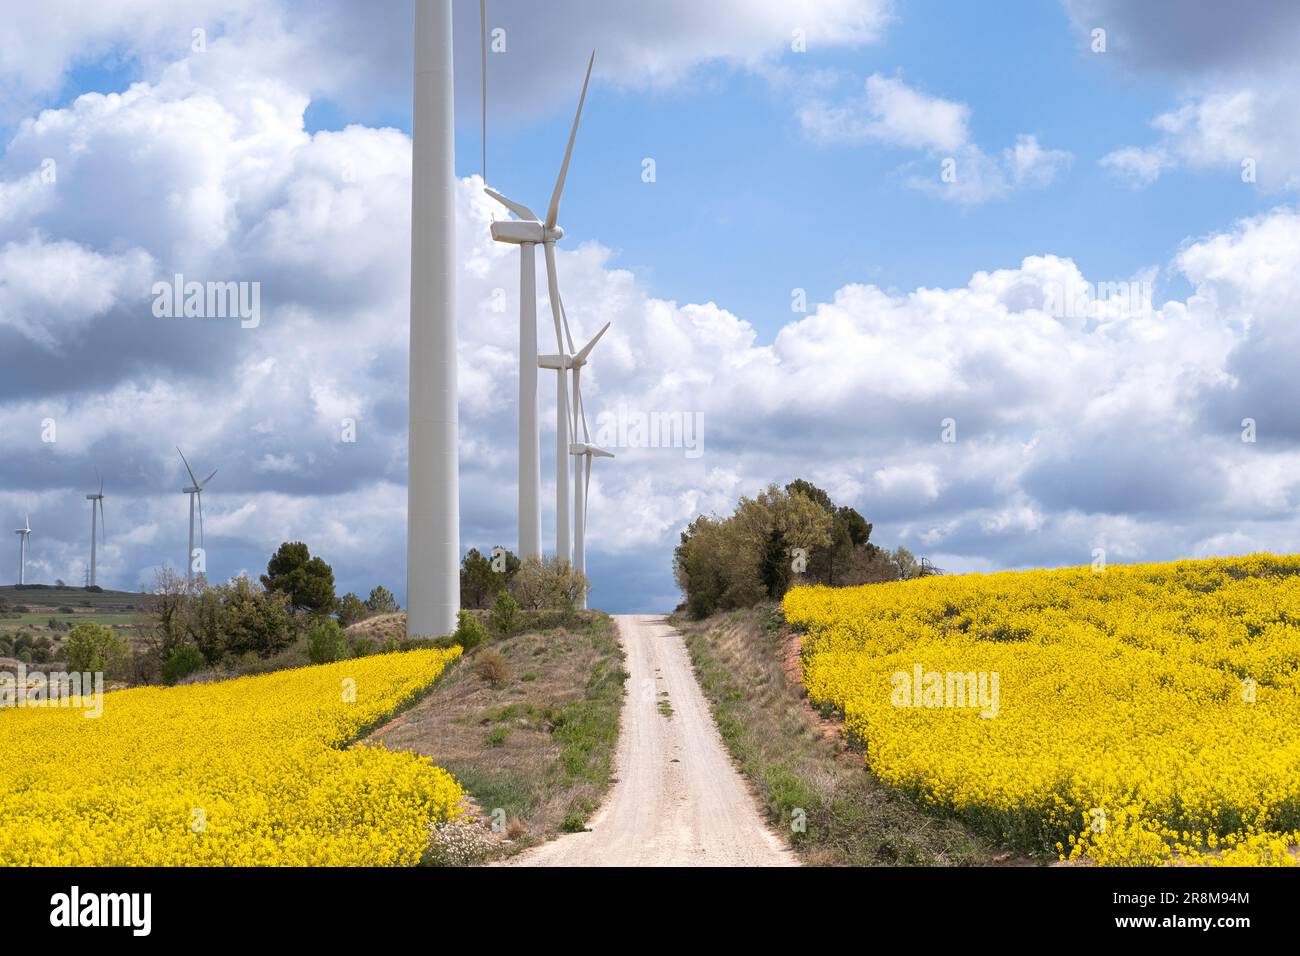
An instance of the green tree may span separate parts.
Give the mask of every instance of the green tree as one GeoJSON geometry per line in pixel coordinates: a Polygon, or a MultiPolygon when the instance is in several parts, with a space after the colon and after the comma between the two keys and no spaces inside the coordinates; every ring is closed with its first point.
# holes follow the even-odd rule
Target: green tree
{"type": "Polygon", "coordinates": [[[847,583],[847,580],[837,580],[837,572],[842,579],[854,562],[856,552],[866,547],[873,527],[852,507],[835,505],[828,493],[803,479],[797,479],[785,486],[787,493],[801,495],[817,504],[831,517],[830,535],[828,543],[816,548],[809,554],[805,574],[811,580],[832,586],[847,583]]]}
{"type": "Polygon", "coordinates": [[[339,625],[345,628],[366,618],[371,612],[370,608],[354,593],[348,592],[339,600],[338,617],[339,625]]]}
{"type": "Polygon", "coordinates": [[[401,610],[393,594],[381,585],[372,589],[365,603],[370,612],[377,614],[382,613],[394,613],[401,610]]]}
{"type": "Polygon", "coordinates": [[[130,662],[130,653],[128,643],[109,628],[87,621],[73,628],[63,647],[70,671],[102,673],[109,679],[117,679],[126,675],[130,662]]]}
{"type": "Polygon", "coordinates": [[[331,663],[351,657],[351,650],[338,621],[331,617],[321,617],[313,621],[308,629],[307,646],[309,660],[314,664],[331,663]]]}
{"type": "Polygon", "coordinates": [[[235,654],[253,652],[264,658],[268,658],[289,646],[299,633],[289,604],[289,598],[282,592],[260,588],[246,577],[242,576],[214,590],[219,593],[221,601],[221,623],[224,634],[226,651],[235,654]]]}
{"type": "Polygon", "coordinates": [[[489,604],[501,590],[508,588],[515,575],[522,566],[520,560],[510,551],[504,550],[499,560],[491,556],[485,556],[475,548],[470,548],[463,559],[460,572],[461,607],[481,609],[487,608],[489,604]],[[502,570],[497,570],[494,564],[500,566],[502,570]]]}
{"type": "Polygon", "coordinates": [[[261,583],[269,591],[280,592],[288,597],[289,604],[293,609],[306,611],[314,616],[333,612],[337,606],[332,568],[319,557],[311,556],[307,545],[301,542],[284,542],[268,563],[267,574],[261,576],[261,583]]]}

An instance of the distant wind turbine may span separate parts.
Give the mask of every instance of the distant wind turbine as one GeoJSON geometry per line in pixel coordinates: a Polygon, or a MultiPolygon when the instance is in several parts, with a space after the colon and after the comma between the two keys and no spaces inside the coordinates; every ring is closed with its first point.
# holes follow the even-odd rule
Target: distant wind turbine
{"type": "Polygon", "coordinates": [[[203,521],[201,497],[202,491],[215,475],[217,470],[208,475],[202,482],[198,481],[182,451],[177,447],[178,454],[180,454],[191,479],[192,484],[182,490],[189,495],[189,548],[186,565],[187,571],[187,581],[192,582],[193,578],[194,541],[195,525],[195,510],[197,505],[201,546],[203,546],[203,521]]]}
{"type": "Polygon", "coordinates": [[[25,584],[25,567],[27,540],[32,531],[29,524],[29,517],[25,515],[23,527],[14,532],[20,536],[20,571],[18,584],[21,586],[25,584]]]}
{"type": "MultiPolygon", "coordinates": [[[[540,554],[540,437],[537,408],[537,370],[538,366],[535,267],[534,248],[543,244],[549,293],[558,351],[564,354],[568,332],[558,288],[554,243],[565,235],[558,223],[559,208],[594,63],[592,52],[564,157],[544,222],[532,210],[489,188],[484,191],[518,216],[519,220],[493,221],[490,231],[496,241],[518,244],[521,248],[520,321],[519,461],[519,545],[522,558],[540,554]]],[[[567,486],[568,408],[566,377],[562,371],[558,378],[557,405],[557,552],[562,560],[569,560],[569,491],[567,486]]],[[[568,343],[569,352],[573,351],[571,337],[568,343]]]]}
{"type": "MultiPolygon", "coordinates": [[[[594,457],[615,458],[613,454],[590,443],[590,435],[582,397],[580,381],[581,371],[595,346],[611,325],[607,322],[590,342],[572,358],[569,364],[572,369],[574,390],[573,413],[576,428],[580,423],[583,441],[570,443],[569,453],[574,457],[574,568],[579,575],[585,575],[585,536],[587,509],[592,462],[594,457]]],[[[585,589],[580,600],[580,607],[587,608],[587,594],[585,589]]]]}
{"type": "Polygon", "coordinates": [[[105,532],[103,520],[103,507],[102,502],[104,498],[102,476],[100,476],[99,493],[85,495],[87,500],[91,500],[92,504],[91,553],[88,584],[92,587],[97,585],[97,537],[102,536],[105,532]]]}

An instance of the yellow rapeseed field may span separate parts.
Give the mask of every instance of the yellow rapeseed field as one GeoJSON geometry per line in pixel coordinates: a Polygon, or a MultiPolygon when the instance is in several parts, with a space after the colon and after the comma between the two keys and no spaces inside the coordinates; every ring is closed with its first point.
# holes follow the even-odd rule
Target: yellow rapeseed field
{"type": "Polygon", "coordinates": [[[1043,850],[1104,865],[1178,863],[1294,865],[1300,836],[1300,556],[1257,555],[1231,559],[939,577],[851,588],[802,587],[789,592],[783,606],[789,622],[805,627],[804,678],[811,699],[838,707],[849,731],[865,745],[868,764],[881,779],[1024,850],[1043,850]]]}
{"type": "Polygon", "coordinates": [[[102,717],[89,720],[78,710],[0,708],[0,865],[398,865],[418,863],[432,822],[459,818],[464,791],[447,772],[416,755],[363,745],[345,750],[348,743],[428,687],[460,648],[382,655],[204,685],[124,690],[105,694],[102,717]]]}

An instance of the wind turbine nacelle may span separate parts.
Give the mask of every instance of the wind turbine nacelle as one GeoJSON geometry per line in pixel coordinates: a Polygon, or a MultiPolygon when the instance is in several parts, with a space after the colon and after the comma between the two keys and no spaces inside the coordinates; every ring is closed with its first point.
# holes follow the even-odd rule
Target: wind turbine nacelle
{"type": "Polygon", "coordinates": [[[548,232],[542,223],[534,221],[500,220],[491,223],[491,233],[494,240],[513,244],[540,243],[559,238],[564,234],[558,226],[548,232]]]}

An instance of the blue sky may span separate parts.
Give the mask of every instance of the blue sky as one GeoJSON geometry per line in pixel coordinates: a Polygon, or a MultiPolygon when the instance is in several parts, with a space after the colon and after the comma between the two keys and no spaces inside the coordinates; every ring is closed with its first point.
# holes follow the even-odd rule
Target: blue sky
{"type": "MultiPolygon", "coordinates": [[[[612,320],[587,384],[592,413],[620,406],[703,415],[707,453],[628,448],[598,473],[592,507],[593,601],[612,610],[657,610],[676,601],[668,560],[678,531],[698,512],[725,511],[769,482],[808,476],[874,520],[879,544],[904,545],[955,571],[1083,563],[1101,546],[1123,561],[1294,547],[1300,407],[1284,365],[1295,343],[1291,256],[1300,141],[1286,37],[1300,38],[1292,6],[1258,0],[1232,18],[1210,3],[1126,5],[1115,0],[978,5],[930,0],[690,4],[585,7],[559,0],[543,18],[528,4],[496,0],[488,20],[508,29],[509,51],[490,57],[489,183],[537,209],[547,204],[590,47],[598,61],[563,206],[562,281],[576,336],[612,320]],[[1086,320],[1052,315],[1044,303],[1057,287],[1126,281],[1151,277],[1154,300],[1086,320]],[[938,421],[952,415],[962,427],[957,447],[937,445],[938,421]],[[1243,416],[1261,419],[1261,440],[1245,448],[1238,434],[1243,416]],[[808,52],[790,51],[791,27],[807,29],[808,52]],[[958,184],[940,182],[941,162],[956,157],[958,184]],[[1107,29],[1107,52],[1089,51],[1091,29],[1107,29]],[[793,289],[807,290],[807,313],[791,311],[793,289]],[[1242,182],[1244,159],[1259,163],[1258,182],[1242,182]],[[658,179],[641,181],[647,156],[658,179]]],[[[79,580],[85,552],[80,475],[105,471],[117,534],[100,557],[106,583],[137,588],[184,545],[176,443],[223,470],[207,498],[213,576],[260,570],[279,539],[302,538],[334,564],[343,589],[404,588],[406,238],[409,228],[409,3],[393,3],[386,18],[346,1],[142,0],[135,19],[65,7],[62,31],[38,33],[21,3],[0,3],[24,44],[8,46],[0,78],[0,419],[15,449],[0,471],[0,509],[33,513],[33,576],[79,580]],[[147,310],[151,281],[181,271],[195,278],[260,282],[267,314],[254,332],[194,323],[159,326],[147,310]],[[348,448],[332,438],[341,415],[360,419],[362,440],[348,448]],[[36,425],[48,416],[64,424],[59,444],[42,445],[36,425]],[[58,184],[39,181],[43,159],[58,160],[58,184]],[[189,50],[194,25],[207,29],[207,51],[189,50]]],[[[457,6],[464,546],[513,545],[513,326],[516,256],[486,239],[488,221],[502,213],[479,193],[477,5],[457,6]],[[497,289],[511,302],[504,318],[490,309],[497,289]]]]}

